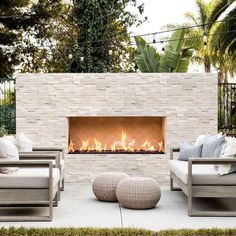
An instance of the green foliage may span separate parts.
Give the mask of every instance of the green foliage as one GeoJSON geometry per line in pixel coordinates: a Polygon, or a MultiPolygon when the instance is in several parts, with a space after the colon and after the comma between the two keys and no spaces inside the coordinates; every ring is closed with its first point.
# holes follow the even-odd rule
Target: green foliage
{"type": "Polygon", "coordinates": [[[143,38],[139,37],[135,37],[136,45],[137,43],[137,48],[134,52],[134,58],[136,63],[138,67],[141,72],[158,72],[162,73],[175,72],[187,72],[190,61],[193,51],[188,48],[183,48],[184,42],[185,30],[178,30],[173,33],[167,46],[164,54],[160,55],[157,53],[155,48],[147,44],[143,38]]]}
{"type": "Polygon", "coordinates": [[[74,58],[70,70],[73,72],[107,72],[134,71],[134,67],[132,67],[132,48],[124,45],[130,45],[130,39],[128,33],[128,27],[133,25],[142,23],[138,19],[138,14],[133,14],[128,10],[128,7],[133,7],[138,10],[139,14],[143,14],[143,4],[137,5],[136,0],[102,0],[98,1],[90,0],[74,0],[74,13],[78,30],[78,37],[75,46],[74,58]],[[124,68],[124,64],[130,64],[131,66],[127,68],[124,68]],[[109,50],[112,50],[113,54],[109,56],[109,50]],[[83,62],[79,61],[81,57],[85,58],[83,62]]]}
{"type": "Polygon", "coordinates": [[[233,76],[236,71],[235,67],[236,57],[235,51],[236,45],[235,41],[236,36],[236,32],[232,32],[226,33],[224,32],[236,30],[236,25],[235,21],[236,13],[236,7],[229,10],[231,5],[236,0],[212,0],[208,3],[204,0],[195,0],[199,12],[196,16],[189,12],[185,14],[186,18],[190,20],[191,24],[203,24],[203,27],[194,28],[190,29],[187,34],[189,38],[195,37],[195,39],[186,40],[185,45],[186,47],[190,47],[195,50],[196,54],[193,58],[193,61],[199,63],[204,62],[205,72],[211,72],[211,65],[219,69],[219,71],[227,82],[227,76],[229,72],[233,76]],[[203,37],[204,31],[208,35],[207,44],[207,49],[204,49],[203,37]],[[216,22],[220,19],[226,20],[223,22],[216,22]],[[222,18],[223,14],[225,16],[222,18]]]}
{"type": "Polygon", "coordinates": [[[16,114],[15,103],[12,104],[0,106],[0,125],[4,125],[8,133],[13,134],[16,132],[16,114]]]}
{"type": "Polygon", "coordinates": [[[53,0],[35,1],[23,0],[19,1],[5,0],[0,2],[0,45],[5,46],[0,48],[0,77],[11,77],[15,70],[17,65],[20,65],[26,61],[29,61],[27,57],[27,53],[32,53],[32,47],[25,42],[26,39],[32,39],[32,34],[35,42],[36,40],[45,37],[45,28],[48,33],[52,29],[48,29],[44,26],[48,26],[48,22],[53,18],[59,15],[62,9],[62,0],[53,0]],[[11,59],[9,62],[9,58],[11,59]]]}
{"type": "Polygon", "coordinates": [[[0,86],[0,91],[3,97],[4,98],[0,99],[0,106],[9,105],[14,103],[15,101],[15,91],[14,89],[10,89],[10,88],[3,90],[0,86]]]}
{"type": "Polygon", "coordinates": [[[159,72],[187,72],[190,61],[192,55],[192,51],[191,50],[187,48],[183,48],[184,42],[185,30],[178,30],[173,33],[167,46],[165,52],[161,57],[160,64],[159,72]]]}
{"type": "Polygon", "coordinates": [[[7,131],[4,125],[0,125],[0,137],[2,137],[6,135],[7,133],[7,131]]]}
{"type": "Polygon", "coordinates": [[[135,40],[137,47],[138,48],[134,51],[134,55],[135,61],[137,65],[141,72],[157,72],[159,67],[160,62],[160,55],[157,53],[155,48],[147,44],[145,40],[143,38],[139,37],[135,37],[135,40]]]}
{"type": "Polygon", "coordinates": [[[217,228],[209,229],[200,229],[196,230],[190,229],[185,229],[175,230],[175,229],[156,231],[134,228],[28,228],[20,227],[18,228],[10,227],[8,228],[0,228],[0,235],[8,236],[12,235],[17,236],[27,236],[31,235],[44,236],[46,235],[51,236],[132,236],[174,236],[204,236],[208,235],[221,236],[232,236],[236,235],[236,229],[221,229],[217,228]]]}

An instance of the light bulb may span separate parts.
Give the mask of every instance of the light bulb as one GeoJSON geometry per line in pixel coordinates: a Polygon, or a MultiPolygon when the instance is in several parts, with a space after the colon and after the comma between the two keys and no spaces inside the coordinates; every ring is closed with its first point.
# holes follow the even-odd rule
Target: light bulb
{"type": "Polygon", "coordinates": [[[8,59],[8,62],[11,62],[12,60],[10,56],[8,59]]]}
{"type": "Polygon", "coordinates": [[[112,55],[113,51],[110,49],[108,53],[110,54],[108,55],[112,55]]]}
{"type": "Polygon", "coordinates": [[[72,59],[73,57],[72,53],[71,55],[70,53],[68,56],[69,59],[72,59]]]}
{"type": "Polygon", "coordinates": [[[82,55],[80,58],[81,63],[82,62],[84,61],[84,57],[82,55]]]}
{"type": "Polygon", "coordinates": [[[155,33],[153,36],[153,42],[155,45],[156,41],[155,38],[155,33]]]}
{"type": "Polygon", "coordinates": [[[204,44],[206,41],[207,43],[207,36],[206,32],[204,32],[203,39],[204,44]]]}

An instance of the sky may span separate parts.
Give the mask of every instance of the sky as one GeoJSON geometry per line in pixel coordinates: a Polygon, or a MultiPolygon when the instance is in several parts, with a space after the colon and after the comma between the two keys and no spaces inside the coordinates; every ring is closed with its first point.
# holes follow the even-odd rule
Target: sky
{"type": "Polygon", "coordinates": [[[138,3],[144,2],[144,16],[148,16],[148,21],[140,26],[136,28],[137,27],[130,28],[134,35],[135,34],[140,34],[154,32],[159,31],[163,25],[174,23],[181,23],[186,22],[184,15],[185,12],[190,11],[197,14],[197,10],[195,2],[195,0],[138,0],[138,3]]]}

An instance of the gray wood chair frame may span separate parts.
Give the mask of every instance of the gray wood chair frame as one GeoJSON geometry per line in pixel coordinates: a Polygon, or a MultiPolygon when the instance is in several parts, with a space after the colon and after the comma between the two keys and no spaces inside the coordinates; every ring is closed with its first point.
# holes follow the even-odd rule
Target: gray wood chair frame
{"type": "MultiPolygon", "coordinates": [[[[206,185],[199,185],[193,184],[192,179],[192,169],[195,164],[205,165],[226,164],[236,164],[236,159],[230,159],[208,158],[190,158],[188,161],[188,184],[183,183],[171,170],[170,173],[170,185],[171,191],[176,190],[182,190],[188,198],[188,216],[217,216],[221,217],[226,216],[236,216],[236,211],[215,211],[193,210],[193,198],[201,197],[204,198],[236,198],[236,185],[224,185],[220,184],[206,185]],[[176,189],[173,185],[174,181],[181,189],[176,189]]],[[[170,159],[173,160],[173,152],[179,152],[179,148],[172,148],[170,154],[170,159]]]]}
{"type": "MultiPolygon", "coordinates": [[[[47,160],[55,160],[55,167],[59,169],[61,175],[60,154],[59,152],[22,152],[20,153],[19,154],[19,159],[22,160],[29,160],[33,161],[33,160],[37,161],[41,161],[42,159],[47,160]]],[[[56,196],[56,199],[54,199],[54,206],[58,207],[58,202],[60,199],[60,191],[59,191],[56,196]]],[[[59,190],[60,188],[60,182],[59,185],[59,190]]]]}
{"type": "MultiPolygon", "coordinates": [[[[63,160],[65,160],[65,150],[64,148],[56,147],[34,147],[33,150],[33,152],[37,151],[38,152],[60,152],[61,154],[62,161],[63,160]]],[[[65,179],[63,175],[61,182],[62,180],[61,191],[64,191],[65,185],[65,179]]]]}
{"type": "MultiPolygon", "coordinates": [[[[27,188],[18,188],[20,189],[12,188],[0,188],[0,203],[1,207],[7,207],[11,206],[15,207],[30,206],[37,206],[48,205],[48,216],[0,216],[0,222],[12,222],[35,221],[52,221],[53,217],[53,194],[53,167],[51,161],[26,161],[20,160],[18,161],[0,161],[0,167],[23,167],[40,168],[44,168],[48,167],[49,173],[49,177],[48,179],[49,183],[49,187],[41,189],[27,188]]],[[[58,188],[56,193],[60,192],[58,188]]]]}

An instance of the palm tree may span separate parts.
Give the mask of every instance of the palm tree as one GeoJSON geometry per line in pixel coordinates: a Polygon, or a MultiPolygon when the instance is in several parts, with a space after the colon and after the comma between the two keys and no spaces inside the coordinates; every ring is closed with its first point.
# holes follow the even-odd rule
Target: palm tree
{"type": "Polygon", "coordinates": [[[212,56],[211,39],[215,37],[207,37],[207,43],[208,47],[206,48],[204,47],[203,36],[205,34],[210,36],[216,29],[216,25],[222,25],[218,21],[220,16],[226,11],[235,0],[212,0],[208,3],[203,0],[196,0],[196,4],[199,11],[199,14],[196,16],[190,12],[188,12],[184,15],[191,21],[192,24],[200,25],[200,27],[194,28],[189,30],[188,34],[189,40],[186,40],[186,45],[194,49],[196,53],[193,57],[193,60],[200,63],[204,63],[205,72],[211,72],[212,56]]]}
{"type": "Polygon", "coordinates": [[[226,4],[224,9],[220,9],[221,14],[223,17],[223,21],[216,23],[212,29],[212,33],[215,37],[210,37],[210,43],[212,63],[219,71],[219,81],[223,81],[227,82],[228,78],[228,75],[233,76],[236,72],[236,66],[235,68],[236,60],[236,52],[235,54],[236,48],[236,3],[234,7],[231,3],[236,1],[226,1],[220,0],[226,4]],[[228,2],[228,4],[225,3],[228,2]]]}

